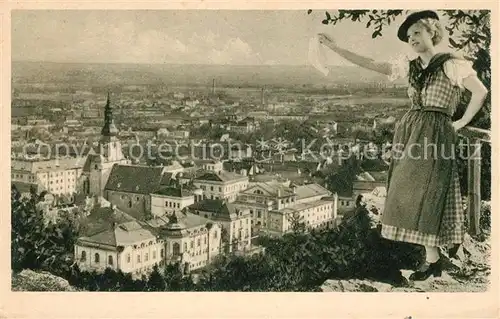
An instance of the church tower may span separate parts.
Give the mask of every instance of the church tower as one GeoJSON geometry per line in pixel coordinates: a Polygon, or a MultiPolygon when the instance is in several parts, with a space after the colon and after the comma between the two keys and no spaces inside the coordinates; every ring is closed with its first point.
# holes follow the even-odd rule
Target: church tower
{"type": "Polygon", "coordinates": [[[104,115],[104,123],[103,127],[101,131],[101,137],[99,143],[99,153],[107,159],[107,161],[114,162],[124,159],[122,151],[121,144],[118,138],[118,130],[115,125],[113,117],[112,109],[110,103],[110,98],[108,92],[107,101],[105,106],[104,115]]]}
{"type": "Polygon", "coordinates": [[[98,148],[93,154],[89,154],[85,165],[84,166],[83,173],[86,177],[82,183],[83,187],[83,191],[86,195],[95,196],[103,196],[103,192],[113,165],[118,164],[125,165],[130,164],[130,161],[126,159],[122,152],[122,146],[118,136],[119,132],[114,122],[109,93],[108,92],[104,113],[104,124],[102,128],[98,148]]]}

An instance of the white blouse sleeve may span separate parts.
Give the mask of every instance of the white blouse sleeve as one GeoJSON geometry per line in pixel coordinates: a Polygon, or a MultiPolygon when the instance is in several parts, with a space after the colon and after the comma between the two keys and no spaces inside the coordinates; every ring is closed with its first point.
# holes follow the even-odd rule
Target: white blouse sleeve
{"type": "Polygon", "coordinates": [[[462,89],[464,89],[463,82],[464,79],[470,76],[477,76],[476,71],[474,70],[470,61],[463,59],[453,59],[446,62],[444,66],[444,71],[447,77],[449,78],[453,85],[460,87],[462,89]]]}
{"type": "Polygon", "coordinates": [[[389,62],[391,66],[391,75],[389,76],[389,80],[392,81],[407,77],[409,73],[409,65],[410,59],[405,55],[399,55],[394,58],[389,61],[389,62]]]}

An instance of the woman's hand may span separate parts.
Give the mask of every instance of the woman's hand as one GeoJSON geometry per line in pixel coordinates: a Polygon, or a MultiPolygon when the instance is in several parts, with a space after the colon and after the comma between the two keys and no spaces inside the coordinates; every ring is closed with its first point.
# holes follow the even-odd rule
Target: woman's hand
{"type": "Polygon", "coordinates": [[[461,129],[467,125],[467,123],[461,119],[460,120],[454,121],[452,124],[452,125],[456,132],[457,131],[461,129]]]}
{"type": "Polygon", "coordinates": [[[324,33],[319,33],[318,35],[319,41],[320,43],[325,45],[331,48],[337,47],[336,46],[336,44],[333,38],[330,36],[324,33]]]}

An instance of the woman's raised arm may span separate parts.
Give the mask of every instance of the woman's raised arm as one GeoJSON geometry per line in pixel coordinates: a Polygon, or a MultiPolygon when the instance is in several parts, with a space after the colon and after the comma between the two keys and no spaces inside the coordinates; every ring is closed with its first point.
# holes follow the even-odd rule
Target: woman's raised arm
{"type": "Polygon", "coordinates": [[[340,48],[330,36],[323,33],[318,34],[320,43],[321,43],[328,47],[335,52],[347,60],[361,67],[383,74],[390,76],[392,72],[392,67],[390,63],[384,62],[377,62],[369,58],[361,56],[353,52],[340,48]]]}

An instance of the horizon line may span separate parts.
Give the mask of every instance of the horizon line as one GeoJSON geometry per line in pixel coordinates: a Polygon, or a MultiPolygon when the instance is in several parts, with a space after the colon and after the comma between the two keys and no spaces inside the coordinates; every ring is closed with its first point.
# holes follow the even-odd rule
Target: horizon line
{"type": "MultiPolygon", "coordinates": [[[[271,67],[279,66],[284,67],[288,67],[311,66],[307,63],[299,64],[219,64],[197,63],[187,63],[161,62],[157,63],[151,62],[152,63],[138,62],[87,62],[77,61],[73,62],[63,61],[37,60],[19,60],[11,59],[11,63],[41,63],[64,64],[114,64],[118,65],[121,64],[144,65],[174,65],[197,66],[215,66],[248,67],[264,66],[271,67]]],[[[332,67],[352,67],[359,68],[359,66],[353,65],[326,65],[332,67]]]]}

